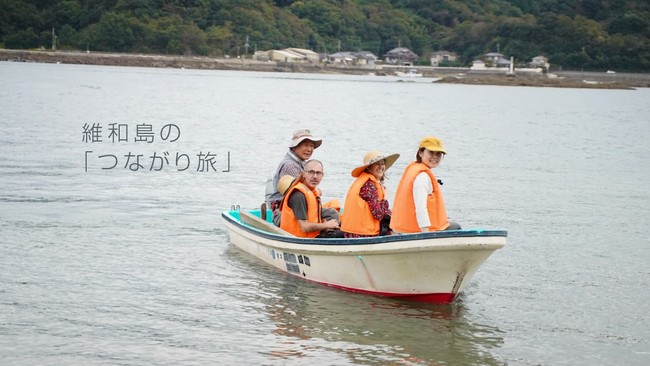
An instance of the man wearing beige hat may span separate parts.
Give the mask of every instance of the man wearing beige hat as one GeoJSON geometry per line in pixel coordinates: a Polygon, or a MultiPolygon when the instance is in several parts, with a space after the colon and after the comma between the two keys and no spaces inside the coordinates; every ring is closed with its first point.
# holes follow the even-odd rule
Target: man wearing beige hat
{"type": "Polygon", "coordinates": [[[310,159],[315,149],[322,145],[322,139],[313,136],[310,130],[306,129],[302,129],[294,132],[289,145],[289,150],[285,155],[275,171],[273,177],[267,180],[265,200],[268,206],[272,211],[278,208],[283,195],[278,190],[278,183],[281,177],[285,175],[293,176],[294,178],[299,176],[303,170],[303,163],[310,159]]]}

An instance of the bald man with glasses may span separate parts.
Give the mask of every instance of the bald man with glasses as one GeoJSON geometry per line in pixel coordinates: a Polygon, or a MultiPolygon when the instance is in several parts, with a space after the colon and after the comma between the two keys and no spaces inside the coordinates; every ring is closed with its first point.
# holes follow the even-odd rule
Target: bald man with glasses
{"type": "Polygon", "coordinates": [[[280,227],[286,231],[298,237],[314,238],[318,237],[322,238],[343,237],[343,233],[340,229],[339,216],[337,211],[333,209],[323,209],[320,197],[320,192],[317,188],[324,176],[323,164],[317,160],[309,160],[305,164],[302,172],[286,192],[280,206],[281,215],[280,220],[280,227]]]}

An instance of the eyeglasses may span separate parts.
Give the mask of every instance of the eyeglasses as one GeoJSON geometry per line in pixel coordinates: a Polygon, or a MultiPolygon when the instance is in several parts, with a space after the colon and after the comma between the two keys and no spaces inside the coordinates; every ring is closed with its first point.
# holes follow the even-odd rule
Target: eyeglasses
{"type": "Polygon", "coordinates": [[[308,174],[308,175],[320,177],[321,175],[322,177],[324,173],[322,171],[318,171],[310,170],[304,172],[308,174]]]}

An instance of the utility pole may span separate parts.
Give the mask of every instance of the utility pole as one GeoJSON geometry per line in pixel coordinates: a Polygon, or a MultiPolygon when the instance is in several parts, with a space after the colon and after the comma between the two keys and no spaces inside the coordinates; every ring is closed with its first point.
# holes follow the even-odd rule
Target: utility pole
{"type": "Polygon", "coordinates": [[[52,31],[52,50],[55,51],[56,51],[56,39],[57,37],[55,33],[55,29],[53,26],[52,31]]]}
{"type": "Polygon", "coordinates": [[[246,38],[245,47],[245,58],[247,58],[247,56],[249,45],[249,37],[247,34],[246,38]]]}

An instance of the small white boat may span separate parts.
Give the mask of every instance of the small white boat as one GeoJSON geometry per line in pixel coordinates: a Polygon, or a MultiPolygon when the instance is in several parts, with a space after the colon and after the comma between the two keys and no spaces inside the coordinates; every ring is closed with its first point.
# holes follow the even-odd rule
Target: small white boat
{"type": "Polygon", "coordinates": [[[416,69],[410,69],[406,72],[396,71],[395,74],[399,77],[408,77],[410,78],[421,77],[424,75],[420,73],[418,73],[416,69]]]}
{"type": "MultiPolygon", "coordinates": [[[[503,247],[506,243],[507,232],[502,230],[466,230],[444,231],[365,238],[343,239],[339,238],[315,239],[299,238],[285,232],[268,221],[261,219],[259,210],[248,211],[234,209],[221,213],[228,230],[231,242],[242,250],[283,271],[310,281],[340,289],[360,293],[397,298],[414,301],[436,303],[451,303],[466,286],[480,266],[494,251],[503,247]]],[[[267,216],[270,221],[271,212],[267,211],[267,216]]]]}

